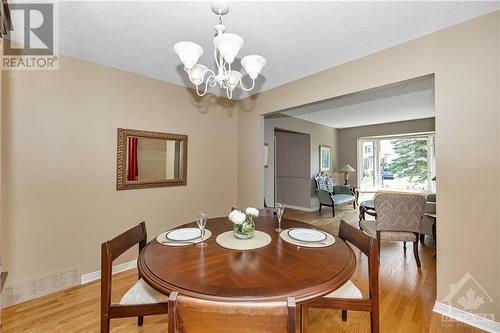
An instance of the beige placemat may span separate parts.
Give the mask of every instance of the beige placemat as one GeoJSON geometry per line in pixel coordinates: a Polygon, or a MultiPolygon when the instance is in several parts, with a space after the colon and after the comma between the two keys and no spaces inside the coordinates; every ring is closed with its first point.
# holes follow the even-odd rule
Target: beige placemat
{"type": "MultiPolygon", "coordinates": [[[[166,238],[166,234],[172,230],[170,230],[161,234],[156,237],[157,242],[163,245],[170,246],[187,246],[201,242],[201,237],[190,241],[187,241],[184,243],[180,241],[178,243],[176,242],[172,242],[166,238]]],[[[205,233],[203,239],[205,241],[210,238],[212,234],[210,230],[206,229],[205,228],[205,233]]]]}
{"type": "Polygon", "coordinates": [[[323,231],[327,236],[327,237],[324,241],[318,242],[305,242],[296,240],[292,238],[288,235],[288,230],[290,229],[284,229],[280,234],[281,239],[282,239],[288,243],[299,246],[304,247],[317,248],[330,246],[334,244],[335,240],[334,236],[330,234],[323,231]]]}
{"type": "Polygon", "coordinates": [[[218,235],[216,241],[220,246],[227,249],[244,251],[242,250],[251,250],[261,248],[267,246],[271,241],[271,236],[263,232],[259,231],[255,231],[253,237],[244,240],[236,238],[233,231],[229,231],[218,235]]]}

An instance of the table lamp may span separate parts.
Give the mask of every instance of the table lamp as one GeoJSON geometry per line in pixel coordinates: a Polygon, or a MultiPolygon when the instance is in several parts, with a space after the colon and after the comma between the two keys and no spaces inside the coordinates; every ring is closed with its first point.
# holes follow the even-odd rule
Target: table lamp
{"type": "Polygon", "coordinates": [[[348,164],[345,164],[337,171],[342,172],[344,173],[344,177],[345,181],[344,185],[348,185],[349,173],[355,172],[356,171],[353,167],[348,164]]]}

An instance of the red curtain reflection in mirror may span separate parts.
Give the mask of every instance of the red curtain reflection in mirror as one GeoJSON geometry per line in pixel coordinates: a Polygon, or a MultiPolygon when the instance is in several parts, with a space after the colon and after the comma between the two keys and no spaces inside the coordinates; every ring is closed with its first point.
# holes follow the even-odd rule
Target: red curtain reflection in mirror
{"type": "Polygon", "coordinates": [[[127,181],[137,181],[138,179],[138,172],[137,151],[137,137],[128,137],[128,166],[127,181]]]}

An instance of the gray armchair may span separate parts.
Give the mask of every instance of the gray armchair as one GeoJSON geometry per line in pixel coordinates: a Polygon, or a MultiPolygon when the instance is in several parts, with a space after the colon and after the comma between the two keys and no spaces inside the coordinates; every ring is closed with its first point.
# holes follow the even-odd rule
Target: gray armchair
{"type": "Polygon", "coordinates": [[[353,203],[353,208],[356,209],[356,203],[354,190],[352,187],[344,185],[334,185],[332,177],[325,174],[318,174],[315,178],[316,187],[316,191],[319,201],[319,213],[321,213],[322,206],[327,206],[332,208],[332,216],[335,217],[335,206],[349,204],[353,203]]]}

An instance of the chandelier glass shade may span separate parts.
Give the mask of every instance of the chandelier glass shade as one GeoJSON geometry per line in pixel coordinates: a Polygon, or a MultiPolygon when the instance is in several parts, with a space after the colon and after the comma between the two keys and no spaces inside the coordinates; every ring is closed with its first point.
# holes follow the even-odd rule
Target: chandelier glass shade
{"type": "Polygon", "coordinates": [[[233,91],[239,86],[242,90],[247,91],[254,89],[256,80],[266,63],[264,57],[257,55],[248,55],[241,59],[241,65],[251,80],[251,85],[247,88],[242,82],[243,74],[238,71],[232,70],[231,67],[244,44],[244,39],[236,34],[230,33],[225,33],[225,28],[222,24],[222,15],[228,14],[229,6],[227,3],[218,1],[212,5],[212,9],[219,17],[219,23],[215,26],[216,34],[213,40],[215,64],[217,68],[213,71],[206,66],[198,63],[199,59],[203,53],[202,47],[196,43],[185,41],[179,42],[174,45],[174,51],[180,59],[188,76],[190,81],[195,85],[197,94],[201,96],[205,95],[210,87],[218,86],[226,91],[227,98],[231,99],[233,95],[233,91]]]}
{"type": "Polygon", "coordinates": [[[189,42],[179,42],[174,45],[174,49],[175,53],[179,56],[186,69],[192,69],[197,62],[199,58],[203,53],[202,47],[195,43],[189,42]]]}

